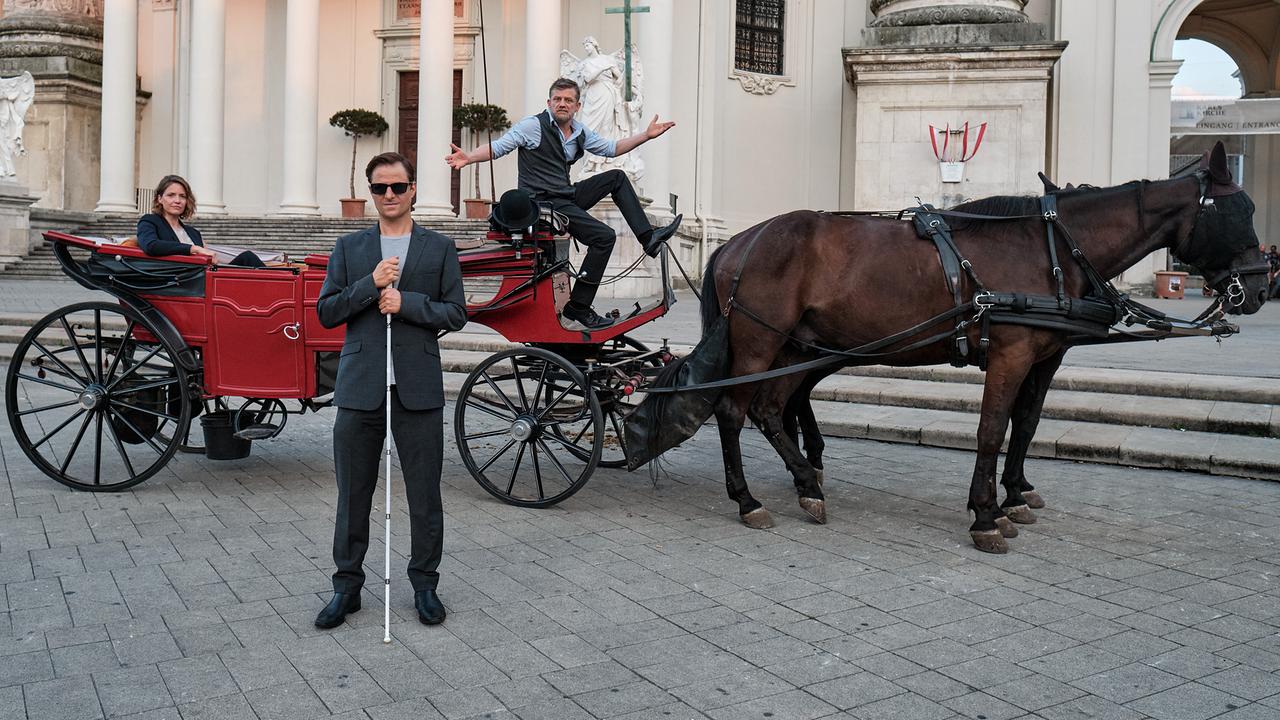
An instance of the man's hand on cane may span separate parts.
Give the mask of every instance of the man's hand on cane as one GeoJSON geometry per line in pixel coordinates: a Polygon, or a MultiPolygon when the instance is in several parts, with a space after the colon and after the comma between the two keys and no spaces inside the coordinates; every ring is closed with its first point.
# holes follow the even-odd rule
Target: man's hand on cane
{"type": "Polygon", "coordinates": [[[387,288],[397,281],[399,276],[399,260],[398,256],[393,256],[379,262],[372,274],[375,285],[378,289],[383,289],[387,288]]]}
{"type": "Polygon", "coordinates": [[[400,310],[401,306],[401,295],[399,291],[390,287],[381,290],[381,294],[379,300],[379,309],[381,313],[389,315],[397,314],[400,310]]]}

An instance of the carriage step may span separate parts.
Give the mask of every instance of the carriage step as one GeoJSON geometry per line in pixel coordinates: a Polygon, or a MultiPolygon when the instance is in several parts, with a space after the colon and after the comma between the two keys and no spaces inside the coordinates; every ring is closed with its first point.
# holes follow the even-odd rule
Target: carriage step
{"type": "Polygon", "coordinates": [[[274,437],[281,432],[281,426],[268,424],[255,424],[234,433],[234,437],[244,440],[266,440],[274,437]]]}

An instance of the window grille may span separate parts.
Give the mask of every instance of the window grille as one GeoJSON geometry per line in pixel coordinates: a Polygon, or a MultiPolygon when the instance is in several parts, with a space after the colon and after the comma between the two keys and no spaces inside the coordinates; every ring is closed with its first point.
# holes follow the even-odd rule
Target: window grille
{"type": "Polygon", "coordinates": [[[736,15],[735,68],[743,71],[768,75],[783,75],[784,12],[786,0],[736,0],[736,15]]]}

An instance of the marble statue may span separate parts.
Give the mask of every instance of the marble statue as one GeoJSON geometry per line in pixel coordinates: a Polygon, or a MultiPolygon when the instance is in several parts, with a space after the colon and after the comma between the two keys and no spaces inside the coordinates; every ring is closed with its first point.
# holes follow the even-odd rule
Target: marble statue
{"type": "MultiPolygon", "coordinates": [[[[616,140],[631,136],[644,128],[641,118],[643,90],[643,72],[633,44],[632,59],[632,101],[626,101],[625,76],[625,53],[621,49],[611,54],[602,54],[595,38],[587,35],[583,42],[585,54],[581,59],[565,49],[561,54],[561,76],[575,80],[581,88],[581,107],[577,120],[603,137],[616,140]]],[[[612,169],[622,169],[635,184],[643,175],[643,161],[633,152],[616,158],[606,158],[590,154],[585,155],[582,176],[585,177],[612,169]]]]}
{"type": "Polygon", "coordinates": [[[10,78],[0,78],[0,180],[16,175],[16,157],[25,154],[22,138],[26,114],[34,98],[35,88],[33,77],[28,71],[19,76],[10,78]]]}

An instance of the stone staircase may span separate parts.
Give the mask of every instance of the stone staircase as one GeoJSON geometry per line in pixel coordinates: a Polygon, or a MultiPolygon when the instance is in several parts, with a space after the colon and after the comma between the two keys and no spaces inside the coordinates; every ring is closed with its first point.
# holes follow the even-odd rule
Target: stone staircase
{"type": "MultiPolygon", "coordinates": [[[[206,243],[282,252],[297,260],[310,253],[329,253],[338,237],[368,227],[376,222],[376,218],[349,219],[325,217],[290,218],[225,216],[221,217],[201,217],[195,225],[201,232],[206,243]]],[[[60,278],[64,276],[48,242],[42,242],[28,257],[0,271],[0,278],[60,278]]],[[[132,215],[108,215],[98,217],[86,223],[66,226],[59,229],[74,235],[93,237],[126,237],[135,235],[137,217],[132,215]]],[[[420,224],[456,239],[482,237],[488,228],[485,220],[449,219],[430,220],[420,224]]],[[[46,220],[42,225],[51,228],[58,227],[46,220]]]]}

